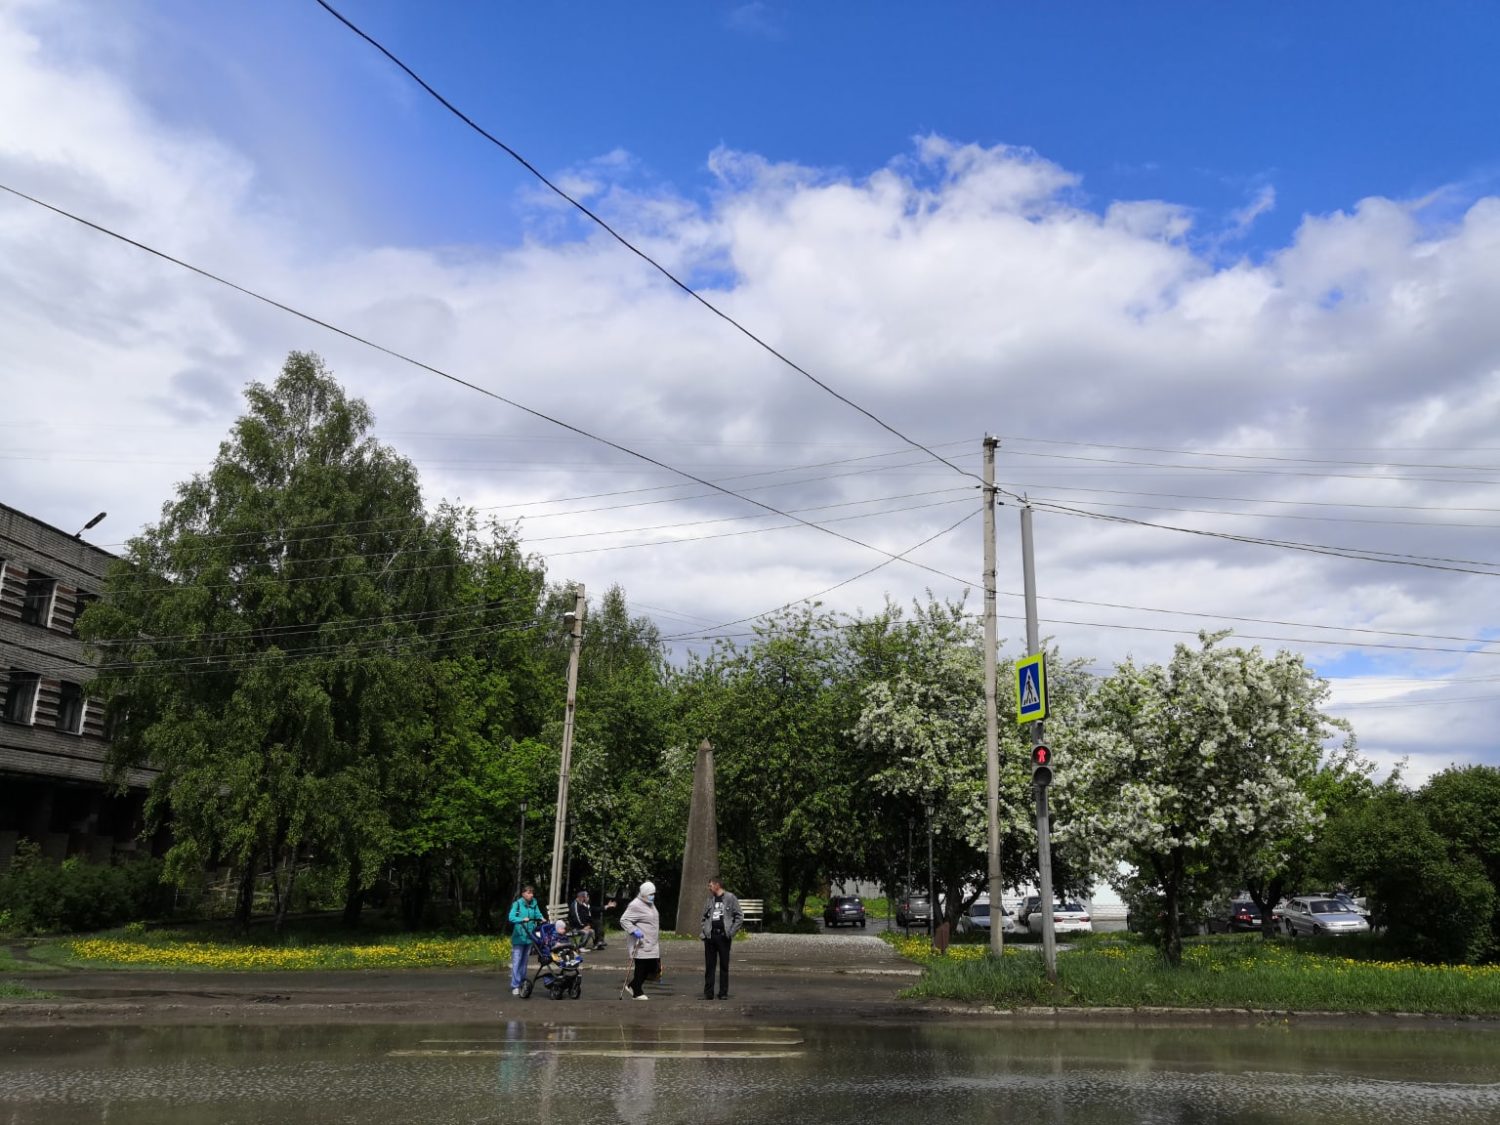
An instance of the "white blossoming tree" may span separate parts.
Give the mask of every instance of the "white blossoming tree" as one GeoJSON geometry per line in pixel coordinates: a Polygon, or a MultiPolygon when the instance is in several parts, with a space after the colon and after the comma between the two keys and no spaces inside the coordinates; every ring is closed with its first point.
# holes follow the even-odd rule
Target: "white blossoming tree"
{"type": "Polygon", "coordinates": [[[1164,956],[1175,965],[1181,958],[1180,910],[1250,878],[1264,878],[1287,863],[1289,849],[1309,840],[1321,817],[1308,788],[1319,768],[1325,744],[1341,737],[1346,749],[1353,744],[1347,726],[1318,710],[1330,689],[1296,654],[1282,652],[1268,658],[1260,650],[1223,647],[1224,634],[1202,634],[1198,649],[1180,645],[1168,666],[1123,664],[1091,695],[1088,717],[1071,741],[1068,755],[1072,786],[1090,810],[1080,838],[1098,842],[1106,859],[1134,872],[1124,882],[1157,894],[1163,910],[1161,939],[1164,956]]]}
{"type": "MultiPolygon", "coordinates": [[[[1004,889],[988,888],[983,645],[980,624],[959,604],[929,599],[905,614],[893,606],[868,628],[880,633],[879,659],[867,659],[867,680],[855,736],[886,814],[882,819],[899,834],[909,817],[920,827],[924,805],[933,807],[934,854],[938,889],[947,893],[947,915],[953,921],[969,902],[959,893],[964,887],[997,895],[1004,889]]],[[[1036,841],[1028,745],[1013,720],[1015,706],[1009,660],[1000,668],[1000,814],[1004,878],[1007,886],[1036,882],[1036,841]]],[[[1082,715],[1090,681],[1081,661],[1064,662],[1055,652],[1049,653],[1050,734],[1065,740],[1067,727],[1082,715]]],[[[1059,830],[1054,851],[1058,893],[1086,892],[1098,872],[1084,861],[1098,850],[1074,845],[1076,833],[1059,830]]],[[[1059,776],[1056,820],[1071,827],[1070,782],[1059,776]]],[[[875,650],[872,636],[862,636],[858,643],[875,650]]]]}

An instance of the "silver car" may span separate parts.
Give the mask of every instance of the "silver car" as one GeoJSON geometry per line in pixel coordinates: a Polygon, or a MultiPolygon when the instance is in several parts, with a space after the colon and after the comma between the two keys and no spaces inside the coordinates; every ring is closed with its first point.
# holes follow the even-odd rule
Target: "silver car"
{"type": "Polygon", "coordinates": [[[1281,921],[1285,933],[1295,938],[1300,935],[1338,935],[1369,932],[1370,926],[1366,918],[1335,899],[1319,896],[1300,896],[1289,899],[1281,909],[1281,921]]]}
{"type": "MultiPolygon", "coordinates": [[[[976,931],[985,932],[990,931],[993,921],[989,896],[981,895],[959,919],[958,928],[960,933],[976,931]]],[[[1015,932],[1014,920],[1009,910],[1002,905],[1001,909],[1002,921],[1002,932],[1009,934],[1015,932]]]]}

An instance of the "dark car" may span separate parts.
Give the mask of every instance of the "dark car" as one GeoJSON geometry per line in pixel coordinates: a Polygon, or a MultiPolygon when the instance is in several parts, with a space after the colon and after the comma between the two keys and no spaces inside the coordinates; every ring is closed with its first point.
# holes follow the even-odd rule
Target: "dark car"
{"type": "Polygon", "coordinates": [[[832,927],[843,925],[857,925],[863,928],[866,924],[866,913],[861,899],[856,896],[836,896],[829,899],[823,911],[823,919],[825,926],[832,927]]]}
{"type": "Polygon", "coordinates": [[[1041,898],[1037,895],[1030,895],[1024,899],[1017,913],[1017,923],[1021,926],[1029,929],[1030,916],[1040,908],[1041,898]]]}
{"type": "Polygon", "coordinates": [[[912,893],[902,897],[898,903],[896,911],[896,925],[904,927],[914,925],[926,926],[931,921],[931,908],[929,896],[925,893],[912,893]]]}
{"type": "Polygon", "coordinates": [[[1249,932],[1259,932],[1262,927],[1262,916],[1260,910],[1253,901],[1247,899],[1233,901],[1215,910],[1207,920],[1208,933],[1249,932]]]}

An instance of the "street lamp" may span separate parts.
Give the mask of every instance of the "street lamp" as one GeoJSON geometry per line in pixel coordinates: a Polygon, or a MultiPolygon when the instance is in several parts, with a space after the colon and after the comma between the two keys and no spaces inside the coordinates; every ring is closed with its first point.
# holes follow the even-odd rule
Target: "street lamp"
{"type": "Polygon", "coordinates": [[[933,807],[929,800],[924,807],[927,820],[929,910],[929,937],[931,941],[935,928],[935,916],[938,906],[937,898],[935,892],[932,821],[933,807]]]}
{"type": "Polygon", "coordinates": [[[526,821],[526,814],[528,810],[528,803],[523,800],[519,806],[520,819],[518,853],[516,870],[515,889],[513,899],[519,897],[521,892],[524,851],[524,841],[526,821]]]}
{"type": "MultiPolygon", "coordinates": [[[[914,875],[912,857],[912,842],[914,826],[914,817],[908,816],[907,870],[906,888],[905,892],[908,896],[913,893],[914,885],[914,875]]],[[[906,916],[906,924],[905,928],[909,937],[910,923],[910,915],[909,912],[906,916]]]]}
{"type": "Polygon", "coordinates": [[[93,528],[103,520],[108,513],[101,511],[84,525],[82,529],[75,534],[74,539],[81,539],[83,533],[93,528]]]}

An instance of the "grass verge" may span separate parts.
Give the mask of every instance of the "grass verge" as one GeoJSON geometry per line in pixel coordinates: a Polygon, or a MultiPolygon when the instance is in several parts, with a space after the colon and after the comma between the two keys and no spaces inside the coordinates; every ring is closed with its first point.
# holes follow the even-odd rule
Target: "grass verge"
{"type": "Polygon", "coordinates": [[[47,999],[52,998],[52,994],[23,985],[7,982],[0,982],[0,999],[47,999]]]}
{"type": "Polygon", "coordinates": [[[1046,981],[1041,957],[1031,950],[1014,950],[997,960],[972,947],[952,947],[944,957],[925,949],[899,950],[927,967],[922,980],[905,994],[913,997],[985,1002],[1004,1007],[1045,1005],[1075,1007],[1172,1007],[1338,1011],[1413,1012],[1456,1015],[1500,1015],[1500,965],[1477,967],[1360,960],[1326,949],[1306,949],[1279,942],[1268,943],[1254,935],[1207,939],[1185,944],[1182,966],[1173,970],[1152,948],[1134,939],[1100,934],[1058,957],[1058,985],[1046,981]]]}
{"type": "Polygon", "coordinates": [[[337,941],[305,941],[296,932],[277,938],[267,934],[242,938],[166,930],[142,934],[109,933],[48,943],[36,947],[32,954],[39,960],[66,967],[224,971],[342,970],[381,968],[435,968],[509,965],[511,943],[504,937],[420,935],[386,935],[337,941]]]}

